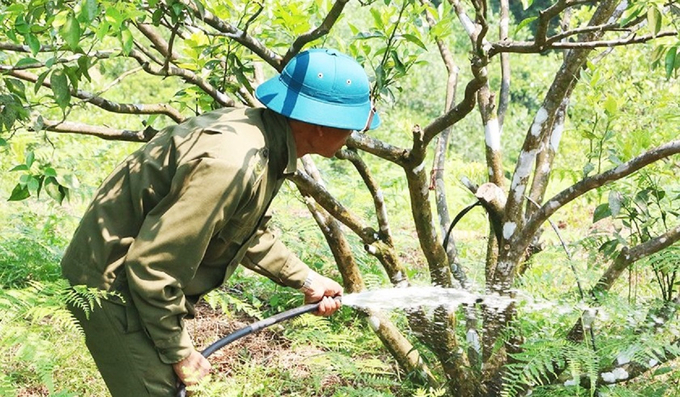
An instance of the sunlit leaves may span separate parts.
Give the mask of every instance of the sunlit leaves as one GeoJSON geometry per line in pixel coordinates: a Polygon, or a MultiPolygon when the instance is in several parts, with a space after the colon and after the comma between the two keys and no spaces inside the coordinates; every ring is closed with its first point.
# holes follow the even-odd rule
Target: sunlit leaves
{"type": "Polygon", "coordinates": [[[525,10],[529,8],[533,4],[533,0],[521,0],[522,5],[525,10]]]}
{"type": "Polygon", "coordinates": [[[618,108],[618,103],[615,97],[611,95],[609,95],[606,99],[604,103],[604,109],[606,113],[609,117],[613,117],[617,114],[618,108]]]}
{"type": "Polygon", "coordinates": [[[134,38],[131,31],[127,26],[123,26],[120,30],[120,39],[122,47],[122,53],[126,55],[130,53],[134,45],[134,38]]]}
{"type": "Polygon", "coordinates": [[[78,50],[79,44],[82,31],[79,23],[74,14],[71,10],[65,10],[56,15],[52,24],[54,28],[58,29],[60,35],[72,51],[78,50]]]}
{"type": "Polygon", "coordinates": [[[79,21],[87,24],[93,21],[98,15],[100,11],[99,6],[97,0],[83,0],[81,3],[81,7],[80,12],[78,16],[79,21]]]}
{"type": "Polygon", "coordinates": [[[41,192],[45,192],[49,197],[61,204],[64,199],[68,197],[69,189],[73,189],[79,187],[79,182],[75,176],[66,172],[58,173],[56,169],[48,165],[39,165],[36,161],[34,151],[28,151],[25,155],[24,163],[15,166],[9,171],[20,173],[19,180],[9,197],[8,201],[19,201],[24,200],[34,195],[40,197],[41,192]]]}
{"type": "Polygon", "coordinates": [[[647,19],[651,32],[655,37],[661,30],[663,19],[662,14],[658,7],[652,5],[648,10],[647,15],[647,19]]]}
{"type": "Polygon", "coordinates": [[[515,29],[514,34],[515,36],[523,29],[527,27],[533,22],[539,18],[537,17],[528,17],[523,20],[519,23],[515,29]]]}

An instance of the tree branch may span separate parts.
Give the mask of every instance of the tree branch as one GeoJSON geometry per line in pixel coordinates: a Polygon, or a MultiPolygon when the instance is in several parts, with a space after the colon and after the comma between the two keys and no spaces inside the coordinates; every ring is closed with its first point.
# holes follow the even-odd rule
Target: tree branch
{"type": "Polygon", "coordinates": [[[379,240],[379,234],[372,228],[364,225],[362,221],[355,216],[334,197],[321,185],[314,181],[312,177],[306,173],[299,170],[295,174],[289,177],[298,187],[303,194],[310,196],[335,218],[348,227],[361,238],[365,244],[371,244],[379,240]]]}
{"type": "Polygon", "coordinates": [[[171,54],[169,51],[169,43],[155,30],[154,26],[149,24],[144,23],[140,23],[135,25],[140,32],[152,42],[154,48],[167,60],[172,61],[179,59],[179,55],[173,51],[171,54]]]}
{"type": "MultiPolygon", "coordinates": [[[[445,170],[447,153],[452,127],[447,127],[438,137],[435,150],[432,169],[430,173],[430,190],[434,190],[440,232],[442,236],[446,234],[451,221],[447,199],[445,179],[445,170]]],[[[437,37],[435,40],[443,63],[447,71],[447,77],[446,94],[444,106],[444,111],[447,112],[452,109],[456,96],[459,70],[449,48],[444,40],[437,37]]],[[[462,285],[466,285],[466,275],[460,265],[455,240],[451,238],[447,240],[445,248],[448,260],[452,267],[454,276],[462,285]]],[[[437,24],[431,12],[426,9],[424,15],[431,29],[437,24]]],[[[422,4],[434,7],[429,0],[421,0],[422,4]]]]}
{"type": "Polygon", "coordinates": [[[476,103],[476,93],[485,83],[476,78],[468,82],[465,91],[465,96],[462,101],[443,115],[434,120],[423,129],[423,135],[424,147],[438,134],[448,127],[449,127],[461,120],[473,110],[476,103]]]}
{"type": "MultiPolygon", "coordinates": [[[[0,50],[7,51],[27,53],[32,53],[32,50],[26,45],[20,45],[12,43],[0,43],[0,50]]],[[[51,52],[55,51],[55,48],[51,46],[41,46],[38,52],[51,52]]]]}
{"type": "Polygon", "coordinates": [[[606,271],[598,281],[593,289],[595,294],[609,290],[613,284],[623,271],[631,264],[643,258],[658,252],[674,244],[675,242],[680,241],[680,225],[661,235],[638,245],[632,248],[624,248],[606,271]]]}
{"type": "Polygon", "coordinates": [[[597,175],[592,176],[584,179],[572,186],[562,191],[547,201],[529,220],[526,224],[518,243],[521,246],[529,241],[540,226],[544,222],[559,209],[576,198],[581,196],[589,191],[625,177],[657,161],[680,153],[680,140],[675,140],[650,150],[619,166],[597,175]]]}
{"type": "Polygon", "coordinates": [[[169,65],[165,72],[162,67],[152,65],[148,62],[146,60],[139,51],[132,50],[129,55],[138,61],[138,62],[147,73],[159,76],[177,76],[182,78],[188,83],[196,85],[213,98],[216,102],[225,107],[235,107],[235,102],[234,101],[209,83],[192,72],[184,69],[169,65]]]}
{"type": "MultiPolygon", "coordinates": [[[[168,116],[174,121],[178,123],[184,122],[184,117],[175,109],[166,104],[157,104],[153,105],[145,104],[126,104],[116,103],[82,90],[77,90],[71,89],[71,95],[98,107],[111,112],[125,114],[160,114],[168,116]]],[[[23,80],[35,83],[38,81],[38,76],[32,73],[24,71],[10,71],[8,74],[23,80]]],[[[51,84],[47,81],[43,81],[41,85],[51,89],[51,84]]]]}
{"type": "MultiPolygon", "coordinates": [[[[502,52],[500,65],[501,67],[501,84],[497,115],[500,132],[503,128],[504,119],[510,100],[510,87],[511,71],[509,54],[502,52]]],[[[509,0],[500,0],[501,14],[499,24],[499,40],[502,42],[509,40],[509,0]]]]}
{"type": "Polygon", "coordinates": [[[405,164],[409,155],[409,150],[400,148],[389,144],[365,134],[354,131],[345,144],[351,148],[359,149],[372,154],[378,157],[396,164],[401,165],[405,164]]]}
{"type": "MultiPolygon", "coordinates": [[[[117,54],[117,51],[111,50],[105,51],[98,51],[92,54],[75,54],[71,56],[59,58],[54,60],[54,64],[63,64],[76,61],[83,57],[89,57],[99,59],[109,59],[113,56],[117,54]]],[[[45,62],[36,61],[35,63],[27,64],[20,66],[14,66],[0,65],[0,71],[25,70],[30,69],[45,68],[46,66],[45,62]]],[[[0,50],[6,44],[0,43],[0,50]]],[[[30,53],[30,49],[28,52],[30,53]]]]}
{"type": "Polygon", "coordinates": [[[656,36],[651,35],[635,36],[628,38],[613,40],[596,41],[586,42],[559,42],[546,44],[543,48],[534,43],[526,42],[502,42],[492,43],[489,52],[489,57],[502,52],[517,53],[540,53],[547,50],[572,49],[586,49],[605,48],[644,43],[663,37],[669,37],[676,36],[677,32],[671,31],[659,32],[656,36]]]}
{"type": "Polygon", "coordinates": [[[103,126],[93,126],[82,123],[63,121],[54,121],[46,119],[41,119],[42,124],[46,130],[59,133],[72,133],[95,136],[102,139],[109,140],[135,142],[148,142],[158,131],[149,126],[146,129],[138,131],[113,129],[103,126]]]}
{"type": "Polygon", "coordinates": [[[336,23],[343,11],[345,6],[349,0],[336,0],[331,9],[319,26],[307,32],[296,38],[281,61],[281,65],[286,65],[291,59],[301,51],[304,45],[319,38],[328,34],[335,23],[336,23]]]}
{"type": "Polygon", "coordinates": [[[380,232],[380,240],[392,246],[393,242],[388,219],[387,210],[382,192],[378,184],[373,177],[370,171],[365,163],[356,151],[344,149],[336,153],[336,158],[347,160],[352,163],[364,182],[370,193],[373,200],[380,232]]]}
{"type": "MultiPolygon", "coordinates": [[[[569,98],[578,79],[579,71],[585,63],[593,49],[575,49],[567,54],[544,99],[541,108],[537,111],[532,124],[527,133],[513,174],[506,210],[504,222],[512,226],[515,231],[522,231],[522,236],[526,238],[523,228],[526,219],[523,207],[525,198],[525,192],[530,188],[528,184],[532,170],[535,166],[536,157],[542,149],[541,144],[549,132],[553,129],[558,111],[565,99],[569,98]]],[[[608,20],[614,12],[619,2],[613,0],[602,0],[588,24],[593,25],[598,25],[608,20]]],[[[510,262],[519,262],[528,244],[524,245],[517,244],[518,233],[510,233],[506,239],[508,244],[502,243],[500,247],[501,251],[509,248],[512,258],[510,262]]],[[[509,283],[515,273],[508,269],[507,278],[503,283],[509,283]]],[[[600,33],[593,33],[590,38],[594,40],[598,38],[600,33]]],[[[531,239],[537,231],[531,230],[531,239]]],[[[505,255],[502,251],[500,255],[505,255]]]]}
{"type": "Polygon", "coordinates": [[[201,10],[197,8],[193,1],[187,0],[180,0],[186,7],[192,11],[194,15],[202,20],[207,24],[215,29],[226,37],[230,38],[239,43],[253,52],[279,72],[283,69],[282,57],[270,50],[262,43],[253,37],[227,23],[216,16],[206,9],[201,10]]]}

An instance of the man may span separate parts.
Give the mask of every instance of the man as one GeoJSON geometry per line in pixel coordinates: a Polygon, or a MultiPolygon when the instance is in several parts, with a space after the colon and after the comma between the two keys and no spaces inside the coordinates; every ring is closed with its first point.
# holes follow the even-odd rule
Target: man
{"type": "Polygon", "coordinates": [[[201,296],[225,282],[240,263],[281,285],[301,289],[307,302],[321,302],[317,315],[331,315],[341,304],[332,298],[343,293],[338,282],[314,273],[267,230],[267,210],[285,178],[296,170],[296,160],[308,153],[330,157],[341,148],[352,131],[378,127],[379,120],[372,107],[367,76],[359,64],[351,58],[333,50],[316,49],[304,52],[292,59],[281,74],[258,86],[256,96],[267,108],[216,110],[162,131],[147,144],[132,154],[104,181],[84,215],[62,260],[63,273],[72,285],[85,285],[117,293],[86,316],[79,308],[70,308],[84,329],[87,345],[113,397],[168,396],[175,392],[176,376],[186,384],[209,373],[210,364],[193,346],[183,321],[193,315],[193,306],[201,296]]]}

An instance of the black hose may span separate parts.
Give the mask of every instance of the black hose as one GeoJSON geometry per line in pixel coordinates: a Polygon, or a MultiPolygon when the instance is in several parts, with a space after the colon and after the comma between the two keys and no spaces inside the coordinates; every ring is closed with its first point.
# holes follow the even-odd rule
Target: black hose
{"type": "MultiPolygon", "coordinates": [[[[220,339],[209,346],[200,353],[205,357],[208,357],[218,350],[231,343],[239,339],[252,333],[275,324],[298,316],[303,314],[317,311],[321,303],[308,304],[280,313],[254,323],[238,330],[220,339]]],[[[178,380],[179,386],[175,397],[186,397],[186,386],[178,380]]]]}
{"type": "Polygon", "coordinates": [[[478,201],[466,207],[458,213],[452,222],[444,238],[442,245],[446,251],[448,246],[448,242],[452,231],[455,226],[462,218],[464,216],[472,209],[476,206],[482,204],[481,201],[478,201]]]}

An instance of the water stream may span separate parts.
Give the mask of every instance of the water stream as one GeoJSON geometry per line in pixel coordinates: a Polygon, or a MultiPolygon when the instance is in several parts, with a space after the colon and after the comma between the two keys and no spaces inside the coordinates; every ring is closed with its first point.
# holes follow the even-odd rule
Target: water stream
{"type": "Polygon", "coordinates": [[[481,304],[500,310],[506,307],[515,300],[509,297],[492,294],[483,295],[456,288],[445,288],[430,286],[413,286],[405,288],[390,288],[359,292],[343,295],[342,304],[354,308],[370,310],[386,310],[442,307],[452,310],[461,305],[481,304]]]}
{"type": "Polygon", "coordinates": [[[511,303],[515,303],[518,309],[529,312],[542,311],[562,315],[574,312],[586,312],[593,316],[597,311],[601,317],[606,316],[601,307],[592,307],[583,302],[562,303],[533,297],[522,291],[512,290],[512,297],[486,293],[468,291],[463,289],[428,286],[412,286],[404,288],[389,288],[363,291],[358,293],[345,294],[342,298],[342,305],[364,310],[389,311],[401,309],[432,309],[442,307],[451,312],[462,305],[468,306],[477,304],[499,312],[507,308],[511,303]]]}

